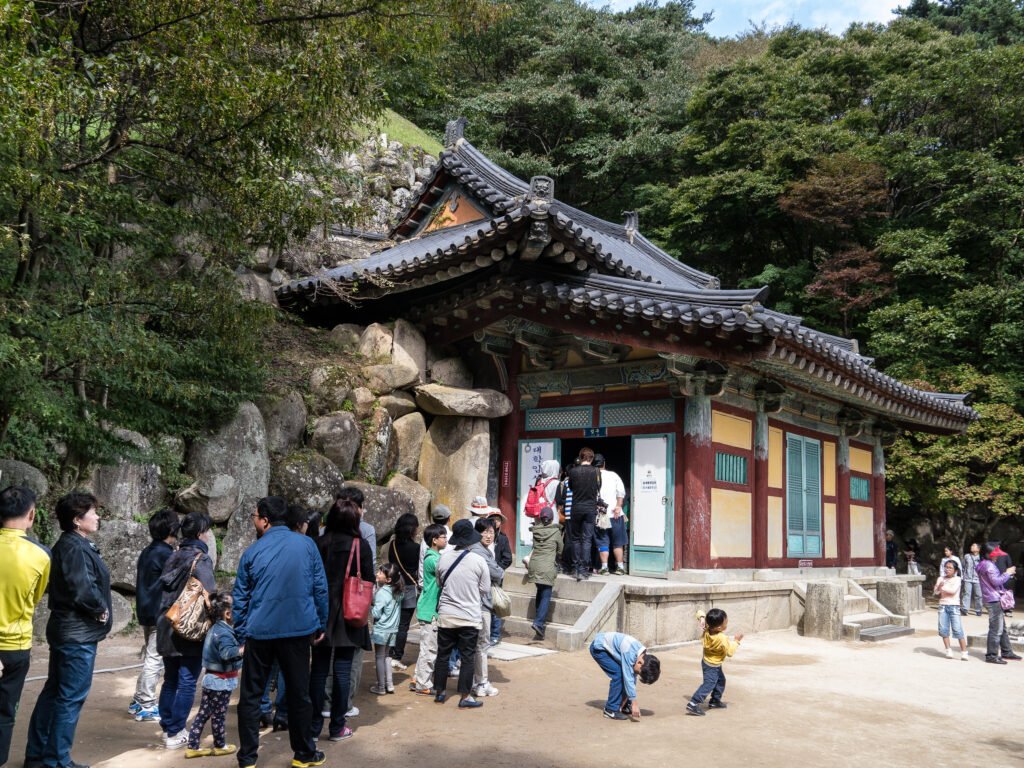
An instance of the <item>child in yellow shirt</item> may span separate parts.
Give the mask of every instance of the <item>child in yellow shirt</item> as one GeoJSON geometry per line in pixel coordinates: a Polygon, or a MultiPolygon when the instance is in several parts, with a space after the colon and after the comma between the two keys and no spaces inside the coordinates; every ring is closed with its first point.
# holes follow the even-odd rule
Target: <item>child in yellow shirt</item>
{"type": "Polygon", "coordinates": [[[728,706],[721,700],[726,683],[723,667],[725,657],[733,655],[743,638],[743,634],[738,632],[732,640],[725,634],[728,624],[727,614],[721,609],[713,608],[706,613],[699,611],[696,616],[703,630],[703,655],[702,660],[703,682],[686,705],[687,714],[704,717],[705,713],[701,706],[710,693],[709,709],[718,708],[723,709],[728,706]]]}

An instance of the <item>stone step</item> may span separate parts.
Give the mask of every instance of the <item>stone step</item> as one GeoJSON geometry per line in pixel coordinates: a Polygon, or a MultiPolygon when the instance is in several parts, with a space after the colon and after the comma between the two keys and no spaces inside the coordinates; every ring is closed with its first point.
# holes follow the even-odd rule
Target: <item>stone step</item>
{"type": "Polygon", "coordinates": [[[844,617],[848,615],[866,613],[870,612],[870,602],[867,597],[852,595],[844,595],[844,617]]]}
{"type": "MultiPolygon", "coordinates": [[[[574,578],[559,574],[553,588],[553,597],[584,602],[591,602],[601,590],[607,580],[617,578],[612,576],[604,577],[594,576],[587,580],[577,582],[574,578]]],[[[526,581],[526,573],[523,569],[515,568],[506,569],[502,587],[511,595],[519,594],[534,597],[536,593],[536,586],[532,583],[526,581]]]]}
{"type": "MultiPolygon", "coordinates": [[[[535,636],[531,626],[531,619],[513,616],[504,619],[503,629],[503,633],[511,637],[533,639],[535,636]]],[[[570,625],[549,622],[546,626],[545,631],[545,640],[554,643],[560,630],[566,630],[571,629],[570,625]]]]}
{"type": "Polygon", "coordinates": [[[890,624],[860,630],[860,641],[876,642],[914,634],[915,628],[890,624]]]}
{"type": "MultiPolygon", "coordinates": [[[[559,597],[552,599],[548,614],[549,620],[560,624],[573,625],[579,619],[590,604],[589,602],[569,600],[559,597]]],[[[512,616],[516,617],[533,619],[536,615],[535,608],[535,595],[512,594],[512,616]]]]}
{"type": "Polygon", "coordinates": [[[862,630],[890,624],[891,618],[883,614],[865,612],[853,614],[844,615],[843,620],[844,625],[858,625],[862,630]]]}

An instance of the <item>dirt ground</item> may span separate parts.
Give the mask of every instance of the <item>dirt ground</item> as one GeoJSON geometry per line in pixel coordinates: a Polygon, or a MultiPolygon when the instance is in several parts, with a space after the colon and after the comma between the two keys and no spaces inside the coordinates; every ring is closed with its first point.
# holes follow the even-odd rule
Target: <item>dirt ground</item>
{"type": "MultiPolygon", "coordinates": [[[[608,680],[586,652],[491,663],[491,679],[501,692],[478,711],[458,711],[455,697],[442,706],[406,691],[407,673],[395,673],[396,695],[376,698],[364,690],[373,682],[372,665],[365,666],[354,739],[337,744],[322,742],[330,765],[453,767],[473,763],[495,768],[716,765],[721,766],[926,766],[933,768],[970,764],[997,767],[1024,766],[1024,734],[1019,726],[1024,700],[1024,661],[1001,666],[985,664],[981,650],[972,649],[970,662],[945,659],[935,632],[936,612],[932,610],[914,616],[915,635],[877,644],[832,642],[804,638],[791,631],[750,636],[727,666],[726,710],[712,711],[702,718],[683,715],[683,705],[700,681],[699,646],[690,645],[661,654],[663,675],[655,686],[640,686],[641,721],[616,723],[600,716],[608,680]]],[[[73,757],[96,768],[167,768],[236,765],[234,757],[185,760],[183,752],[162,750],[156,723],[136,723],[126,714],[137,670],[97,674],[78,729],[73,757]]],[[[97,669],[134,663],[138,646],[128,637],[102,643],[97,669]]],[[[10,766],[20,766],[27,722],[43,681],[27,683],[15,735],[10,766]]],[[[289,766],[286,734],[264,734],[259,766],[289,766]]],[[[45,674],[45,648],[36,650],[31,676],[45,674]]],[[[967,617],[967,633],[983,632],[986,618],[967,617]]],[[[229,714],[229,740],[238,741],[233,707],[229,714]]]]}

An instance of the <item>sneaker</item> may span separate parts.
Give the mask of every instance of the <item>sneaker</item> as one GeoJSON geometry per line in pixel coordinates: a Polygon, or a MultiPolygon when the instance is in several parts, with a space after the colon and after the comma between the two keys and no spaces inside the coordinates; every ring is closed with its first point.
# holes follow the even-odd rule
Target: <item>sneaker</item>
{"type": "Polygon", "coordinates": [[[945,651],[945,655],[947,659],[952,659],[954,658],[952,648],[946,648],[945,651]]]}
{"type": "Polygon", "coordinates": [[[457,678],[460,672],[461,665],[459,664],[449,670],[449,678],[457,678]]]}
{"type": "MultiPolygon", "coordinates": [[[[275,718],[273,722],[272,728],[272,732],[281,732],[289,730],[289,726],[287,720],[280,720],[275,718]]],[[[329,712],[327,717],[330,717],[329,712]]]]}
{"type": "Polygon", "coordinates": [[[205,757],[213,755],[213,750],[209,748],[198,748],[194,749],[190,748],[186,748],[184,753],[186,759],[205,757]]]}
{"type": "Polygon", "coordinates": [[[407,670],[407,665],[403,663],[398,659],[392,658],[390,661],[390,665],[393,670],[403,671],[407,670]]]}
{"type": "Polygon", "coordinates": [[[499,690],[493,686],[488,682],[484,682],[477,686],[475,690],[475,695],[482,697],[495,696],[499,694],[499,690]]]}
{"type": "Polygon", "coordinates": [[[615,575],[623,576],[628,575],[626,571],[622,566],[618,566],[613,573],[615,575]]]}
{"type": "Polygon", "coordinates": [[[691,701],[687,703],[686,708],[686,713],[690,715],[699,716],[704,716],[705,713],[701,706],[691,701]]]}
{"type": "Polygon", "coordinates": [[[447,695],[445,691],[442,691],[435,693],[434,700],[435,703],[442,704],[446,701],[447,695]]]}
{"type": "Polygon", "coordinates": [[[1008,661],[1017,661],[1022,660],[1021,656],[1014,653],[1008,654],[1002,654],[1001,658],[1008,661]]]}
{"type": "Polygon", "coordinates": [[[709,709],[715,708],[718,709],[726,709],[728,705],[720,700],[710,700],[708,706],[709,709]]]}
{"type": "Polygon", "coordinates": [[[309,756],[305,758],[294,757],[291,762],[292,768],[310,768],[322,765],[326,762],[326,755],[321,751],[316,751],[309,756]]]}
{"type": "Polygon", "coordinates": [[[237,751],[237,746],[232,744],[226,744],[222,747],[213,747],[210,752],[211,756],[224,756],[232,754],[237,751]]]}
{"type": "Polygon", "coordinates": [[[627,715],[621,712],[612,711],[604,708],[603,713],[604,717],[609,719],[621,721],[628,720],[629,718],[627,715]]]}
{"type": "Polygon", "coordinates": [[[360,713],[359,707],[353,706],[346,712],[345,716],[346,718],[357,717],[360,713]]]}
{"type": "Polygon", "coordinates": [[[467,697],[459,701],[458,708],[463,709],[473,709],[482,707],[484,703],[477,700],[472,696],[467,696],[467,697]]]}
{"type": "Polygon", "coordinates": [[[989,657],[987,656],[985,660],[987,663],[1000,664],[1004,665],[1008,663],[1006,660],[1000,657],[989,657]]]}
{"type": "Polygon", "coordinates": [[[185,747],[188,740],[188,736],[186,731],[183,729],[176,734],[169,734],[164,737],[164,745],[166,749],[179,749],[185,747]]]}
{"type": "Polygon", "coordinates": [[[605,576],[609,575],[609,570],[606,566],[602,566],[598,572],[598,575],[602,575],[605,576]]]}
{"type": "Polygon", "coordinates": [[[329,741],[334,742],[339,742],[351,738],[354,734],[351,728],[346,726],[340,732],[329,735],[329,741]]]}
{"type": "Polygon", "coordinates": [[[160,720],[159,707],[154,707],[152,708],[140,708],[134,716],[135,721],[140,722],[148,722],[160,720]]]}
{"type": "Polygon", "coordinates": [[[261,729],[267,728],[271,728],[272,724],[273,716],[271,712],[262,712],[259,719],[259,725],[261,729]]]}
{"type": "Polygon", "coordinates": [[[376,685],[372,685],[369,689],[370,692],[376,695],[385,695],[389,692],[382,686],[376,685]]]}
{"type": "Polygon", "coordinates": [[[321,711],[321,716],[325,719],[326,719],[330,718],[331,714],[331,713],[330,709],[326,709],[321,711]]]}
{"type": "Polygon", "coordinates": [[[128,707],[128,713],[133,716],[137,714],[143,707],[133,700],[128,707]]]}
{"type": "Polygon", "coordinates": [[[969,659],[969,655],[967,651],[963,651],[962,653],[961,651],[961,657],[960,657],[962,661],[968,661],[969,659]]]}
{"type": "Polygon", "coordinates": [[[539,627],[535,625],[530,625],[535,635],[535,639],[540,640],[545,640],[545,629],[539,627]]]}

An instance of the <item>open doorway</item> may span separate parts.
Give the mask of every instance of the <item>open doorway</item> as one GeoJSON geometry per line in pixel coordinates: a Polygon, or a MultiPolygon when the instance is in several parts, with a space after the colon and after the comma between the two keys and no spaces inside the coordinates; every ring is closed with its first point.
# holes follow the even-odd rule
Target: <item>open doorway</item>
{"type": "MultiPolygon", "coordinates": [[[[630,436],[589,438],[562,438],[561,443],[562,464],[567,467],[572,465],[582,448],[589,447],[597,454],[601,454],[605,460],[605,468],[617,473],[625,486],[625,497],[623,508],[628,519],[629,513],[630,492],[632,481],[631,475],[632,467],[632,445],[630,436]]],[[[627,522],[626,543],[623,548],[623,566],[628,572],[628,551],[629,523],[627,522]]],[[[609,551],[608,567],[613,570],[619,565],[614,551],[609,551]]],[[[592,556],[597,566],[596,548],[592,556]]]]}

